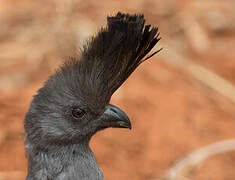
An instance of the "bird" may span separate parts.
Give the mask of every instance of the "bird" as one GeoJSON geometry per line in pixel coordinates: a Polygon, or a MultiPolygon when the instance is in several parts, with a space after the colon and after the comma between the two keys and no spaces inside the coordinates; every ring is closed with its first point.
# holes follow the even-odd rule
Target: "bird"
{"type": "Polygon", "coordinates": [[[131,14],[118,12],[115,15],[107,16],[107,25],[99,30],[97,34],[91,37],[82,48],[80,58],[70,57],[51,75],[33,97],[25,116],[24,120],[25,142],[25,150],[28,163],[28,170],[26,180],[103,180],[104,176],[89,145],[90,140],[94,134],[107,128],[132,128],[130,120],[126,113],[118,107],[110,103],[111,95],[121,86],[140,64],[147,60],[159,52],[162,48],[158,49],[153,52],[153,48],[160,40],[158,28],[145,23],[145,19],[143,14],[131,14]]]}

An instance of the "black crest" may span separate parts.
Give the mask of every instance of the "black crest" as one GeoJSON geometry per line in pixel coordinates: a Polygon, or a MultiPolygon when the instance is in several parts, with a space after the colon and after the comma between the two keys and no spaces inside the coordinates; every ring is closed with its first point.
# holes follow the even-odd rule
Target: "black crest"
{"type": "Polygon", "coordinates": [[[158,28],[145,25],[145,20],[142,14],[131,15],[127,14],[117,13],[116,16],[107,17],[107,27],[102,28],[97,35],[91,38],[84,47],[80,61],[73,59],[66,64],[62,69],[72,69],[79,72],[79,84],[84,87],[85,91],[83,93],[96,96],[96,100],[102,99],[108,102],[112,95],[141,63],[148,59],[160,51],[160,49],[147,55],[160,39],[158,31],[158,28]]]}

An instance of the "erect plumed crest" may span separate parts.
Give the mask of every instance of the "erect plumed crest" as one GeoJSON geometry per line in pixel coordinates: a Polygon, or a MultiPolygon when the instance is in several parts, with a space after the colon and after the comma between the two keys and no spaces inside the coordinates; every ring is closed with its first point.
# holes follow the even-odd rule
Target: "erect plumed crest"
{"type": "Polygon", "coordinates": [[[96,36],[92,37],[84,47],[81,58],[81,61],[79,62],[80,70],[83,75],[81,75],[87,78],[85,79],[90,81],[90,85],[94,83],[95,84],[90,87],[86,89],[93,88],[96,93],[104,98],[110,99],[112,95],[123,83],[130,75],[140,64],[154,55],[162,49],[160,49],[152,53],[147,56],[147,55],[157,43],[160,39],[157,27],[151,27],[151,25],[145,25],[145,20],[143,14],[128,15],[130,14],[123,14],[119,12],[116,16],[107,17],[107,27],[101,29],[96,36]]]}

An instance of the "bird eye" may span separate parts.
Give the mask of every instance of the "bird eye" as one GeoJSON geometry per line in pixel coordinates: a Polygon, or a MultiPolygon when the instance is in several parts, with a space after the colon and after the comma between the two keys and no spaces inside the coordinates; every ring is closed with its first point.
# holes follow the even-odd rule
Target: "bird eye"
{"type": "Polygon", "coordinates": [[[81,118],[85,113],[85,111],[77,107],[74,107],[72,110],[72,116],[76,119],[81,118]]]}

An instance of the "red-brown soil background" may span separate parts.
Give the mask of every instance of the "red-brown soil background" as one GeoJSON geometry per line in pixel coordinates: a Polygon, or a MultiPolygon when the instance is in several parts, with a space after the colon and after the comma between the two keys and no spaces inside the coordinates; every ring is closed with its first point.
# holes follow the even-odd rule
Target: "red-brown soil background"
{"type": "MultiPolygon", "coordinates": [[[[178,59],[171,53],[175,52],[182,57],[199,65],[213,72],[233,84],[235,83],[235,14],[234,10],[235,4],[234,0],[201,0],[197,1],[171,0],[119,0],[114,1],[76,0],[40,1],[20,0],[0,0],[0,180],[21,180],[25,178],[27,170],[27,162],[24,151],[23,119],[32,97],[52,72],[69,56],[75,56],[85,39],[95,33],[100,27],[105,25],[106,17],[119,11],[133,13],[144,13],[148,23],[159,27],[162,39],[158,47],[164,47],[163,51],[139,67],[136,71],[113,96],[112,103],[122,108],[130,117],[133,127],[131,131],[123,129],[108,129],[95,135],[91,141],[91,145],[106,179],[115,180],[147,180],[160,178],[173,166],[191,152],[199,148],[215,142],[235,138],[235,118],[234,101],[224,95],[207,86],[203,81],[199,81],[187,71],[187,66],[177,66],[178,59]],[[170,58],[176,65],[169,63],[170,58]]],[[[188,175],[189,179],[203,180],[208,179],[218,180],[225,179],[235,179],[235,151],[214,156],[202,163],[197,171],[188,175]]],[[[215,85],[220,88],[226,88],[219,83],[215,85]]]]}

